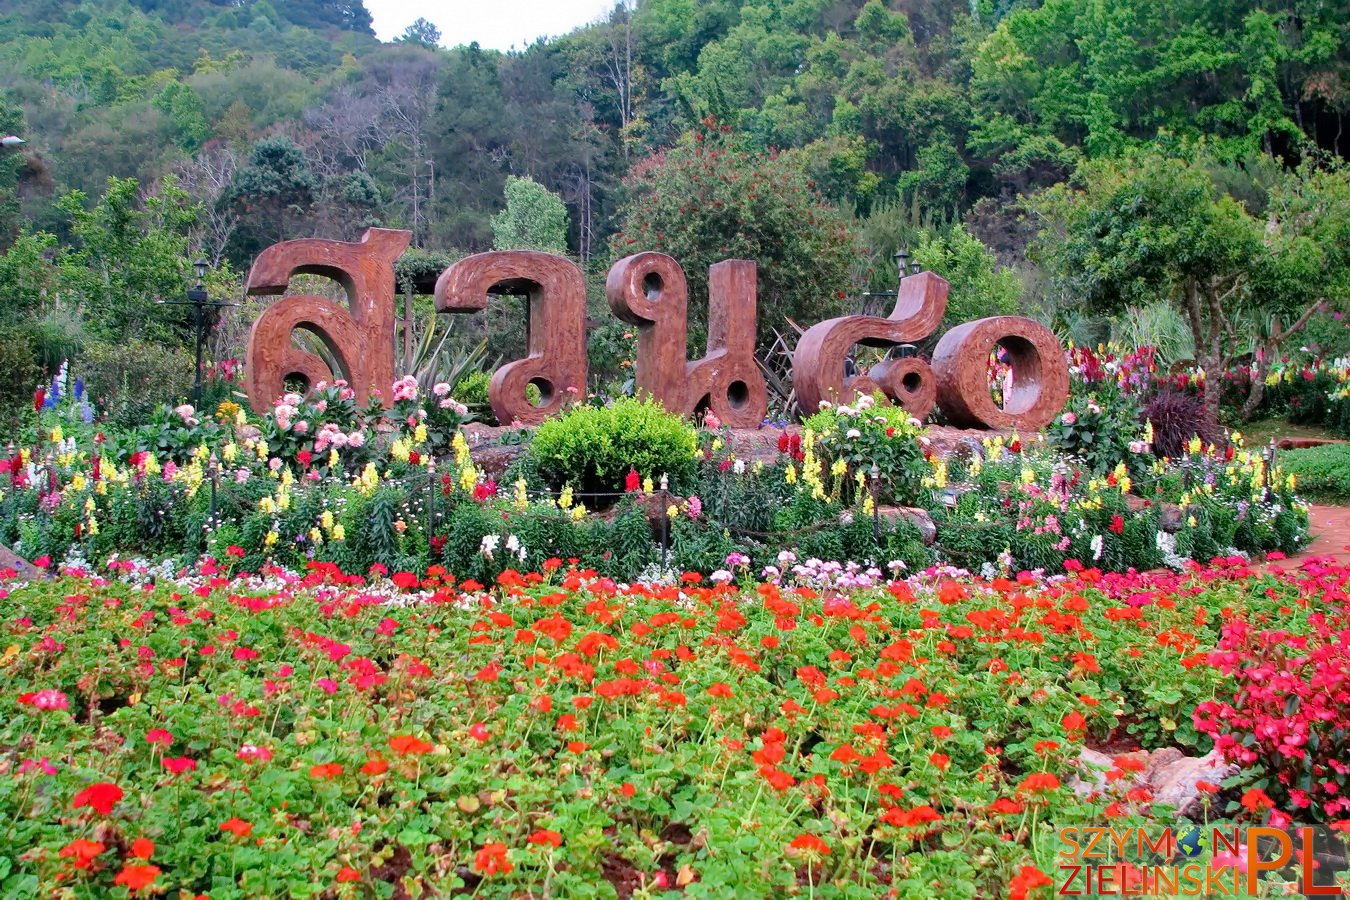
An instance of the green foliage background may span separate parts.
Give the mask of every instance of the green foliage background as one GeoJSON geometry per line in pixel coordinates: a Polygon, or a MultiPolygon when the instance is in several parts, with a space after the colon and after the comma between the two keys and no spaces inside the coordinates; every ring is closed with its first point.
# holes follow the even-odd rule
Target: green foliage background
{"type": "MultiPolygon", "coordinates": [[[[692,283],[693,349],[699,348],[707,263],[733,255],[759,259],[762,339],[788,315],[804,324],[859,307],[859,292],[894,290],[896,249],[954,280],[952,320],[1019,309],[1068,328],[1076,306],[1095,314],[1173,304],[1197,268],[1232,302],[1239,328],[1217,339],[1224,356],[1274,348],[1311,303],[1343,304],[1350,290],[1344,158],[1350,98],[1350,43],[1342,8],[1312,0],[1128,0],[1107,4],[1084,0],[624,0],[598,22],[514,52],[438,45],[434,24],[414,21],[397,41],[379,42],[361,1],[183,0],[49,0],[0,14],[0,132],[22,134],[28,145],[0,152],[0,249],[0,320],[26,329],[46,370],[90,341],[137,337],[172,346],[187,336],[182,312],[148,305],[183,290],[184,260],[200,254],[224,270],[218,285],[227,294],[259,248],[284,237],[356,238],[370,224],[411,229],[416,249],[458,257],[508,243],[564,249],[588,270],[592,309],[604,312],[596,273],[630,250],[665,249],[683,262],[692,283]],[[533,181],[550,211],[519,235],[524,198],[507,194],[533,181]],[[1037,234],[1046,233],[1056,252],[1027,253],[1037,234]],[[1058,185],[1054,209],[1033,198],[1058,185]]],[[[210,350],[223,357],[242,348],[247,312],[223,318],[210,350]]],[[[456,336],[468,346],[504,328],[488,314],[456,336]]],[[[1194,327],[1196,356],[1215,356],[1213,335],[1194,327]]],[[[514,353],[523,337],[509,328],[492,352],[514,353]]],[[[595,370],[614,374],[623,359],[603,359],[595,370]]],[[[609,337],[592,345],[622,351],[609,337]]]]}

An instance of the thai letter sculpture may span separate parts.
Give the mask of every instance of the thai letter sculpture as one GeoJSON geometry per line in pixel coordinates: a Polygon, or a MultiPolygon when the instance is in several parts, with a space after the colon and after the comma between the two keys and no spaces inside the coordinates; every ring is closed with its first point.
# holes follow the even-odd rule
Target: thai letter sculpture
{"type": "Polygon", "coordinates": [[[527,356],[497,369],[489,383],[489,401],[498,422],[536,425],[561,411],[568,398],[584,399],[587,383],[585,319],[586,292],[584,275],[576,265],[564,257],[537,251],[516,250],[481,253],[456,262],[441,274],[434,289],[437,312],[476,312],[486,308],[491,293],[522,293],[527,297],[529,324],[527,356]],[[526,389],[532,384],[538,392],[538,401],[533,403],[526,389]]]}
{"type": "Polygon", "coordinates": [[[308,387],[346,377],[359,403],[367,402],[372,391],[388,391],[394,380],[394,263],[409,245],[411,236],[409,231],[369,228],[358,243],[319,239],[297,239],[274,244],[259,254],[249,272],[246,285],[249,295],[283,294],[296,274],[314,274],[333,279],[346,290],[347,308],[325,297],[293,295],[271,305],[258,317],[250,331],[247,354],[247,388],[250,405],[256,412],[266,411],[286,390],[287,381],[302,380],[308,387]],[[292,334],[297,329],[309,331],[324,344],[341,371],[335,373],[321,357],[295,345],[292,334]]]}
{"type": "Polygon", "coordinates": [[[648,251],[619,260],[609,272],[605,289],[611,309],[619,318],[639,327],[635,380],[638,394],[658,398],[666,409],[689,416],[709,409],[723,424],[736,428],[759,428],[767,412],[767,388],[754,356],[756,325],[756,263],[746,260],[726,260],[709,267],[709,324],[706,356],[696,361],[686,361],[688,284],[680,265],[668,255],[648,251]]]}
{"type": "MultiPolygon", "coordinates": [[[[1052,422],[1069,394],[1068,367],[1055,334],[1030,319],[1002,315],[957,325],[938,340],[931,365],[916,357],[883,360],[865,373],[847,377],[844,364],[854,345],[885,347],[920,341],[932,335],[945,315],[950,284],[931,272],[902,277],[895,306],[889,317],[847,316],[821,322],[804,332],[793,356],[793,380],[799,407],[809,414],[824,401],[845,403],[861,392],[881,391],[922,420],[938,403],[949,423],[963,427],[1037,430],[1052,422]],[[1001,347],[1013,371],[1001,406],[993,401],[988,382],[988,361],[1001,347]]],[[[249,404],[263,414],[294,380],[311,385],[345,376],[362,402],[393,384],[395,262],[411,241],[408,231],[371,228],[355,243],[318,239],[291,240],[268,247],[257,258],[246,281],[249,294],[282,294],[296,274],[318,274],[335,280],[346,290],[347,307],[318,296],[288,296],[262,312],[250,332],[247,365],[249,404]],[[307,330],[323,342],[338,370],[292,341],[295,330],[307,330]]],[[[645,252],[621,259],[609,272],[605,292],[613,313],[638,327],[636,390],[687,416],[710,411],[724,424],[739,428],[758,428],[767,412],[766,382],[755,358],[757,268],[752,260],[726,260],[709,267],[708,346],[701,360],[686,360],[688,283],[678,262],[663,253],[645,252]]],[[[435,303],[439,312],[475,312],[485,309],[492,294],[517,293],[527,298],[529,324],[527,357],[504,364],[491,378],[488,398],[498,422],[534,425],[561,411],[570,398],[580,399],[587,386],[585,275],[565,257],[537,251],[513,250],[476,254],[447,267],[435,284],[435,303]]]]}
{"type": "Polygon", "coordinates": [[[930,272],[902,277],[894,309],[888,317],[848,316],[827,320],[810,327],[799,340],[793,359],[793,376],[799,407],[809,415],[823,402],[846,403],[860,393],[880,391],[922,421],[937,402],[949,422],[958,427],[1038,430],[1048,425],[1061,410],[1070,390],[1067,363],[1059,341],[1046,327],[1026,318],[1007,316],[986,318],[959,325],[942,336],[934,350],[932,366],[916,357],[883,360],[866,373],[850,377],[845,375],[845,359],[855,344],[882,347],[915,342],[930,336],[943,320],[950,288],[949,282],[930,272]],[[988,364],[991,353],[1000,345],[1008,355],[1015,379],[1002,407],[994,403],[988,384],[988,364]]]}

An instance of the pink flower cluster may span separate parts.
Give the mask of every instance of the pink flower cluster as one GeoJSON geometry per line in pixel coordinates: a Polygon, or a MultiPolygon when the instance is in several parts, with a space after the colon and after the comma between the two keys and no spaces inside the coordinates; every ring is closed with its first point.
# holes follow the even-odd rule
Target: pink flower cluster
{"type": "Polygon", "coordinates": [[[1225,624],[1219,647],[1208,655],[1208,663],[1234,679],[1231,698],[1200,703],[1193,716],[1197,729],[1214,737],[1216,748],[1229,760],[1277,778],[1293,807],[1330,820],[1350,814],[1350,610],[1342,593],[1339,608],[1332,592],[1322,596],[1332,604],[1327,610],[1305,612],[1308,633],[1258,629],[1243,617],[1225,624]]]}
{"type": "Polygon", "coordinates": [[[406,375],[396,380],[393,386],[393,398],[395,402],[408,401],[413,401],[417,399],[419,388],[416,377],[411,375],[406,375]]]}

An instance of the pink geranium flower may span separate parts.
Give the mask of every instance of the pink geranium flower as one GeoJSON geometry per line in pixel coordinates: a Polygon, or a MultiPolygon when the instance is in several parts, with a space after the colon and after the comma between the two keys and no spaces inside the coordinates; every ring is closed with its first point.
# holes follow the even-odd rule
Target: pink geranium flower
{"type": "Polygon", "coordinates": [[[45,689],[40,691],[23,694],[18,698],[21,704],[30,705],[40,710],[69,709],[69,702],[67,697],[61,690],[51,689],[45,689]]]}

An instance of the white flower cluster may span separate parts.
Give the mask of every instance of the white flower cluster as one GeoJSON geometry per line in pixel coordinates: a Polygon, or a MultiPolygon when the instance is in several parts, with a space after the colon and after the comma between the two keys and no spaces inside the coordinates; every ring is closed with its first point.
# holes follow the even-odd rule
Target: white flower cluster
{"type": "MultiPolygon", "coordinates": [[[[502,544],[501,536],[496,534],[488,534],[481,539],[479,553],[490,560],[494,559],[494,555],[502,544]]],[[[528,551],[521,543],[518,537],[512,533],[506,537],[504,548],[507,553],[516,557],[522,562],[526,560],[528,551]]]]}

